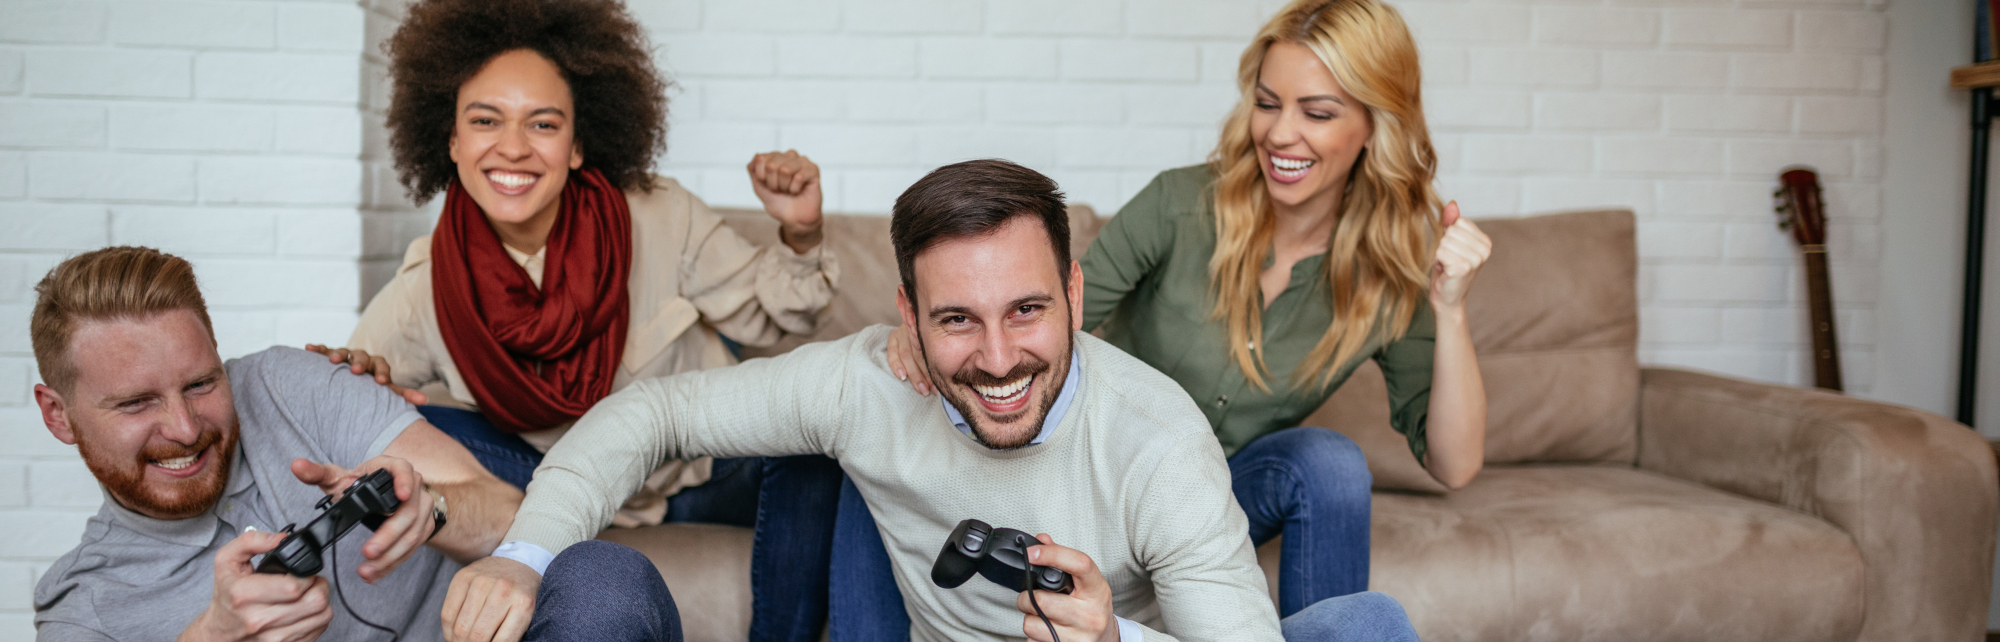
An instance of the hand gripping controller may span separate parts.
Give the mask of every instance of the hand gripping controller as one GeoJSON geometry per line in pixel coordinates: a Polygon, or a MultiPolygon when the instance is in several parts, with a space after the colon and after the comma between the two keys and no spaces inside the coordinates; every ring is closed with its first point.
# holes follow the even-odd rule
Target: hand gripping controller
{"type": "Polygon", "coordinates": [[[386,518],[397,510],[401,502],[395,494],[393,476],[388,470],[378,469],[356,480],[338,500],[329,494],[314,506],[324,511],[303,528],[295,530],[296,524],[287,525],[282,531],[289,534],[279,545],[264,556],[256,568],[259,573],[285,573],[301,577],[317,575],[323,567],[321,555],[357,524],[364,524],[371,530],[379,528],[386,518]]]}
{"type": "Polygon", "coordinates": [[[995,528],[977,519],[966,519],[953,530],[934,564],[931,575],[934,583],[941,588],[951,589],[962,585],[975,573],[1018,593],[1031,588],[1067,594],[1074,590],[1070,575],[1056,568],[1029,564],[1027,560],[1027,548],[1041,544],[1033,535],[1010,528],[995,528]]]}

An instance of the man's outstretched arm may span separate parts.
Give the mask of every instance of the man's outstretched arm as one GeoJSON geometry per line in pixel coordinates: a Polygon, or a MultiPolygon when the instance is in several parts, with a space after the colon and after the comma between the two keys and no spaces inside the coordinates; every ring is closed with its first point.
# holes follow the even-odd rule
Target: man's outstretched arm
{"type": "Polygon", "coordinates": [[[836,432],[841,423],[841,398],[849,362],[881,353],[886,326],[837,342],[809,345],[777,358],[755,360],[740,365],[641,381],[599,402],[548,452],[504,541],[510,554],[477,560],[455,575],[447,594],[443,616],[447,640],[517,640],[531,619],[542,570],[556,553],[594,536],[608,524],[618,507],[663,460],[697,457],[776,456],[835,453],[836,432]]]}

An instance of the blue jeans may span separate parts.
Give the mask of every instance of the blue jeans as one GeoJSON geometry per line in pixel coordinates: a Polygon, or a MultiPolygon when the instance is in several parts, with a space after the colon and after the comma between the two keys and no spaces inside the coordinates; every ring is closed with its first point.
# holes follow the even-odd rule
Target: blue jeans
{"type": "MultiPolygon", "coordinates": [[[[752,568],[753,613],[750,640],[815,641],[827,614],[829,557],[841,472],[835,461],[822,455],[788,457],[715,459],[710,482],[683,490],[670,499],[665,522],[719,523],[754,528],[752,568]]],[[[479,413],[449,407],[423,406],[417,409],[435,426],[467,447],[478,461],[498,477],[524,489],[543,456],[518,436],[498,430],[479,413]]]]}
{"type": "MultiPolygon", "coordinates": [[[[537,595],[537,607],[524,640],[530,642],[604,641],[641,640],[672,642],[682,640],[677,609],[669,591],[652,563],[633,549],[604,541],[585,541],[568,548],[552,562],[537,595]]],[[[1392,598],[1374,591],[1327,599],[1281,621],[1284,638],[1291,642],[1417,642],[1417,637],[1400,605],[1392,598]]]]}
{"type": "Polygon", "coordinates": [[[1418,642],[1418,638],[1404,610],[1397,601],[1385,594],[1377,592],[1360,592],[1323,600],[1283,619],[1281,625],[1283,638],[1289,642],[1418,642]]]}
{"type": "Polygon", "coordinates": [[[895,581],[886,548],[870,512],[853,481],[842,477],[834,530],[830,577],[829,642],[870,642],[882,640],[909,640],[910,621],[900,590],[895,581]]]}
{"type": "Polygon", "coordinates": [[[753,611],[749,639],[755,641],[780,640],[811,642],[817,640],[828,613],[829,571],[841,470],[835,460],[819,455],[780,457],[715,459],[710,482],[683,490],[670,499],[665,522],[720,523],[754,528],[751,568],[753,611]]]}
{"type": "Polygon", "coordinates": [[[518,488],[525,489],[544,455],[516,434],[501,431],[480,413],[453,407],[425,405],[417,407],[418,412],[432,425],[463,445],[488,472],[518,488]]]}
{"type": "Polygon", "coordinates": [[[1313,427],[1298,427],[1272,432],[1247,444],[1229,459],[1234,496],[1248,517],[1250,539],[1259,546],[1282,533],[1278,605],[1281,618],[1291,616],[1326,599],[1366,591],[1369,571],[1370,502],[1371,477],[1360,449],[1347,437],[1332,430],[1313,427]]]}
{"type": "Polygon", "coordinates": [[[654,565],[638,551],[618,544],[595,540],[578,543],[562,551],[550,564],[536,595],[536,608],[523,642],[592,642],[643,641],[680,642],[683,634],[674,599],[654,565]]]}

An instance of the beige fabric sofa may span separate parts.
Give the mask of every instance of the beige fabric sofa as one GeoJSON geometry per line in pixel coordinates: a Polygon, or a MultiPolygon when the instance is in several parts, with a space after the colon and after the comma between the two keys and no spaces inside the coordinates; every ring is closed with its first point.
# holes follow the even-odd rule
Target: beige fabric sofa
{"type": "MultiPolygon", "coordinates": [[[[1361,444],[1375,476],[1371,587],[1400,599],[1424,640],[1747,640],[1977,640],[1985,624],[2000,488],[1989,446],[1966,427],[1930,413],[1821,392],[1638,365],[1637,265],[1632,214],[1618,210],[1481,221],[1497,248],[1469,303],[1489,397],[1488,468],[1467,488],[1448,493],[1425,474],[1388,426],[1384,384],[1369,365],[1307,422],[1347,432],[1361,444]]],[[[689,640],[744,640],[749,620],[748,530],[720,526],[670,525],[608,532],[601,537],[636,547],[655,560],[677,598],[689,640]]],[[[897,277],[884,217],[833,216],[828,241],[839,255],[844,281],[817,340],[839,337],[872,323],[893,323],[897,277]]],[[[726,212],[732,226],[760,243],[772,241],[776,228],[762,212],[726,212]]],[[[1071,212],[1078,257],[1101,224],[1087,207],[1071,212]]],[[[1259,550],[1268,571],[1277,557],[1275,543],[1259,550]]],[[[778,354],[804,341],[795,339],[753,355],[778,354]]]]}

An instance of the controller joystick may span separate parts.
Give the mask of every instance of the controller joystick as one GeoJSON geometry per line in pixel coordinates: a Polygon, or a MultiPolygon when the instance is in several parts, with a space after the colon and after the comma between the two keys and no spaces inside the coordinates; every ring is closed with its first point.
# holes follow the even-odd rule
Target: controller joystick
{"type": "Polygon", "coordinates": [[[356,480],[337,500],[331,495],[322,498],[314,507],[324,511],[300,529],[290,523],[280,531],[288,534],[277,546],[265,555],[256,567],[256,572],[310,577],[317,574],[323,569],[322,552],[330,548],[358,523],[373,531],[402,504],[395,494],[393,476],[388,470],[378,469],[356,480]]]}
{"type": "Polygon", "coordinates": [[[933,566],[932,579],[937,586],[948,589],[959,587],[976,574],[1018,593],[1031,588],[1067,594],[1074,590],[1070,575],[1056,568],[1029,564],[1027,560],[1027,548],[1041,544],[1033,535],[1010,528],[995,528],[980,520],[966,519],[953,530],[933,566]]]}

